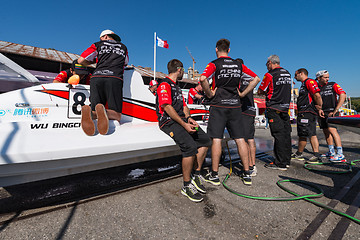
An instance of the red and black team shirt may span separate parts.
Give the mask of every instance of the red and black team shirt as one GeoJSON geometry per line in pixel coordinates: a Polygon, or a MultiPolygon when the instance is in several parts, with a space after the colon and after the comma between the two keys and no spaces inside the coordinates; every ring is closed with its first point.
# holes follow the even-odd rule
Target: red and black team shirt
{"type": "Polygon", "coordinates": [[[128,64],[128,56],[127,47],[123,44],[121,42],[117,42],[113,40],[107,40],[105,41],[100,41],[93,44],[86,50],[81,54],[81,58],[82,57],[91,62],[92,62],[96,59],[97,63],[96,68],[93,74],[93,77],[114,77],[123,80],[124,67],[128,64]]]}
{"type": "Polygon", "coordinates": [[[318,92],[320,92],[320,90],[316,81],[312,79],[308,78],[304,81],[303,81],[301,86],[299,90],[299,95],[297,99],[297,103],[298,113],[305,112],[309,112],[313,114],[317,115],[317,113],[315,108],[315,104],[313,100],[313,95],[318,92]]]}
{"type": "MultiPolygon", "coordinates": [[[[68,79],[73,75],[69,69],[62,71],[53,79],[55,80],[63,83],[67,83],[68,79]]],[[[83,76],[85,77],[81,79],[79,83],[89,85],[90,83],[91,74],[87,74],[89,75],[83,76]]]]}
{"type": "MultiPolygon", "coordinates": [[[[254,102],[253,91],[250,91],[245,97],[241,98],[242,112],[244,114],[252,116],[256,116],[256,110],[254,102]]],[[[254,79],[257,75],[249,69],[244,65],[242,65],[242,68],[243,72],[241,78],[241,82],[240,91],[242,91],[248,86],[250,82],[254,80],[254,79]]]]}
{"type": "Polygon", "coordinates": [[[188,95],[188,104],[199,104],[201,103],[201,99],[198,99],[194,96],[197,94],[203,95],[202,91],[198,91],[194,88],[190,88],[188,95]]]}
{"type": "Polygon", "coordinates": [[[337,104],[337,95],[343,94],[347,94],[345,92],[337,83],[333,82],[329,82],[325,85],[321,86],[319,85],[320,90],[320,94],[323,102],[322,109],[325,112],[330,112],[334,111],[337,104]]]}
{"type": "Polygon", "coordinates": [[[241,84],[241,80],[242,64],[239,62],[229,57],[221,57],[209,63],[202,74],[203,75],[208,78],[212,77],[212,89],[217,88],[215,95],[210,101],[210,106],[233,108],[237,108],[241,107],[240,98],[237,91],[241,84]]]}
{"type": "Polygon", "coordinates": [[[164,111],[163,106],[165,104],[170,104],[175,110],[180,117],[185,117],[185,115],[183,111],[184,106],[186,106],[186,104],[183,97],[181,88],[171,79],[167,77],[164,79],[159,81],[157,91],[156,106],[156,110],[158,117],[159,124],[160,128],[167,123],[173,121],[169,115],[164,111]]]}
{"type": "Polygon", "coordinates": [[[291,96],[291,85],[292,81],[291,79],[291,75],[288,71],[281,67],[278,67],[266,73],[263,79],[259,88],[260,89],[266,92],[266,107],[274,109],[283,112],[288,112],[290,104],[291,96]]]}

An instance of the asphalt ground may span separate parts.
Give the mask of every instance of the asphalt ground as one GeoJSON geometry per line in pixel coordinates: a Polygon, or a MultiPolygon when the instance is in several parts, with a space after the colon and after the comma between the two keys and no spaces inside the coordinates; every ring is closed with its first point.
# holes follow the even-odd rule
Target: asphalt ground
{"type": "MultiPolygon", "coordinates": [[[[83,184],[84,175],[54,181],[47,187],[31,184],[12,188],[0,189],[0,239],[360,239],[360,225],[336,214],[332,213],[304,200],[290,201],[263,201],[244,198],[231,193],[222,186],[216,186],[206,183],[207,193],[203,202],[194,204],[180,193],[182,178],[176,166],[161,178],[119,188],[113,188],[121,178],[113,176],[116,172],[108,172],[87,176],[87,183],[83,184]],[[57,196],[68,196],[63,198],[52,201],[57,196]],[[105,191],[98,191],[93,189],[101,189],[102,185],[105,191]],[[39,191],[43,187],[47,191],[39,191]]],[[[258,175],[254,177],[252,186],[245,186],[237,175],[239,164],[233,142],[229,143],[233,161],[233,173],[226,184],[236,191],[250,195],[272,197],[286,197],[291,196],[276,185],[277,180],[286,179],[301,180],[315,184],[323,189],[324,196],[315,200],[332,206],[340,211],[347,212],[360,220],[360,179],[359,162],[349,174],[333,174],[309,171],[303,168],[304,162],[292,161],[290,168],[286,171],[264,169],[263,164],[272,160],[272,139],[268,129],[256,129],[256,139],[259,151],[256,161],[258,175]]],[[[347,161],[360,159],[360,136],[353,133],[340,131],[347,161]]],[[[316,190],[299,184],[285,183],[287,187],[300,194],[312,193],[316,190]]],[[[220,168],[219,174],[222,181],[229,172],[230,166],[227,156],[224,163],[220,168]]],[[[320,143],[320,152],[327,152],[327,147],[322,132],[318,131],[320,143]]],[[[321,169],[345,169],[344,163],[336,166],[320,166],[321,169]]],[[[296,151],[297,140],[295,127],[293,130],[293,151],[296,151]]],[[[311,148],[308,142],[306,156],[311,157],[311,148]]]]}

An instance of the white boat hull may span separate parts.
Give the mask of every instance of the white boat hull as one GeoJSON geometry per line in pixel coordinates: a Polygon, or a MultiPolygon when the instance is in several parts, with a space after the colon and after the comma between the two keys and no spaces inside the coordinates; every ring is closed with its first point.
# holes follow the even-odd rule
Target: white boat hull
{"type": "MultiPolygon", "coordinates": [[[[101,169],[166,157],[180,155],[179,149],[171,138],[159,130],[155,112],[155,98],[144,84],[140,75],[132,70],[127,70],[125,74],[124,87],[124,107],[121,123],[110,121],[109,133],[105,135],[96,134],[90,137],[83,133],[80,122],[80,110],[82,104],[89,104],[89,86],[80,85],[70,90],[66,84],[46,84],[6,93],[0,95],[0,187],[101,169]]],[[[201,115],[206,110],[194,110],[201,115]]]]}

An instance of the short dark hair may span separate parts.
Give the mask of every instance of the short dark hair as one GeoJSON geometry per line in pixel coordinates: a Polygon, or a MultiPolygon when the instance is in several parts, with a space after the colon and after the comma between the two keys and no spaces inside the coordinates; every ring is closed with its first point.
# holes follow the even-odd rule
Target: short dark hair
{"type": "Polygon", "coordinates": [[[176,72],[178,68],[182,68],[183,67],[183,63],[179,60],[177,59],[173,59],[169,61],[167,65],[169,75],[170,73],[174,73],[176,72]]]}
{"type": "Polygon", "coordinates": [[[217,47],[218,51],[223,52],[228,52],[229,50],[230,45],[230,41],[227,39],[222,39],[218,40],[216,44],[216,49],[217,47]]]}
{"type": "Polygon", "coordinates": [[[244,64],[244,63],[243,59],[239,58],[236,59],[234,59],[242,64],[244,64]]]}
{"type": "Polygon", "coordinates": [[[296,72],[301,73],[303,73],[307,76],[308,76],[308,72],[307,69],[303,68],[298,69],[296,72]]]}

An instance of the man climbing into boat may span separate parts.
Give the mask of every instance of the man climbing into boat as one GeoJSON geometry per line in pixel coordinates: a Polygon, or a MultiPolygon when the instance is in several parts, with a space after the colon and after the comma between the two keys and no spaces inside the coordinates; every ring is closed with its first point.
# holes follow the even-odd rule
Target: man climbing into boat
{"type": "Polygon", "coordinates": [[[240,139],[243,138],[241,129],[242,125],[242,114],[240,98],[252,91],[260,79],[252,72],[247,68],[242,68],[242,64],[228,56],[230,49],[230,41],[227,39],[220,39],[216,44],[215,52],[216,50],[217,59],[209,63],[199,79],[206,96],[210,98],[210,113],[207,132],[212,139],[212,147],[211,151],[212,159],[212,171],[205,176],[205,181],[216,185],[220,185],[220,181],[218,175],[219,164],[222,151],[221,143],[224,135],[225,127],[226,127],[231,138],[234,139],[237,146],[238,154],[240,155],[244,170],[240,176],[246,186],[252,184],[249,168],[249,157],[248,148],[240,143],[240,139]],[[254,77],[256,81],[251,81],[248,86],[243,92],[238,92],[241,85],[241,74],[243,71],[254,77]],[[212,77],[212,86],[213,90],[211,90],[207,79],[212,77]]]}
{"type": "Polygon", "coordinates": [[[196,121],[191,118],[190,111],[183,98],[181,88],[176,84],[177,80],[181,80],[184,74],[184,70],[182,62],[176,59],[172,59],[167,66],[169,75],[164,79],[159,81],[157,90],[156,107],[160,129],[171,137],[179,146],[182,153],[182,158],[183,186],[180,192],[192,201],[199,202],[203,200],[203,196],[198,192],[206,193],[206,189],[202,183],[200,172],[209,146],[211,145],[211,141],[205,132],[201,129],[196,121]]]}
{"type": "Polygon", "coordinates": [[[53,82],[56,83],[67,83],[70,77],[75,76],[73,75],[78,75],[80,80],[79,81],[80,84],[83,84],[90,85],[90,81],[91,75],[89,71],[86,66],[79,64],[77,60],[74,60],[70,68],[70,69],[65,70],[60,72],[54,79],[53,82]]]}
{"type": "Polygon", "coordinates": [[[316,73],[316,78],[318,81],[320,90],[320,94],[323,102],[322,109],[324,113],[325,117],[319,117],[318,120],[320,127],[323,131],[328,145],[329,151],[328,153],[322,155],[322,157],[328,157],[331,162],[346,162],[342,147],[341,138],[336,128],[328,126],[328,117],[337,116],[340,108],[343,104],[346,98],[346,93],[337,83],[333,82],[329,82],[329,72],[326,70],[321,70],[316,73]],[[336,153],[334,146],[334,141],[336,146],[336,153]]]}
{"type": "Polygon", "coordinates": [[[128,62],[128,54],[127,47],[121,42],[121,38],[111,30],[105,30],[101,32],[99,41],[91,45],[88,49],[83,52],[78,60],[79,64],[88,65],[96,62],[96,68],[91,79],[90,86],[90,97],[91,107],[85,104],[82,108],[81,126],[85,133],[90,136],[95,135],[95,127],[93,119],[98,119],[97,124],[97,128],[100,134],[105,135],[107,134],[109,127],[108,119],[120,121],[122,112],[123,90],[123,78],[124,68],[128,62]],[[103,106],[107,104],[108,110],[103,106]]]}

